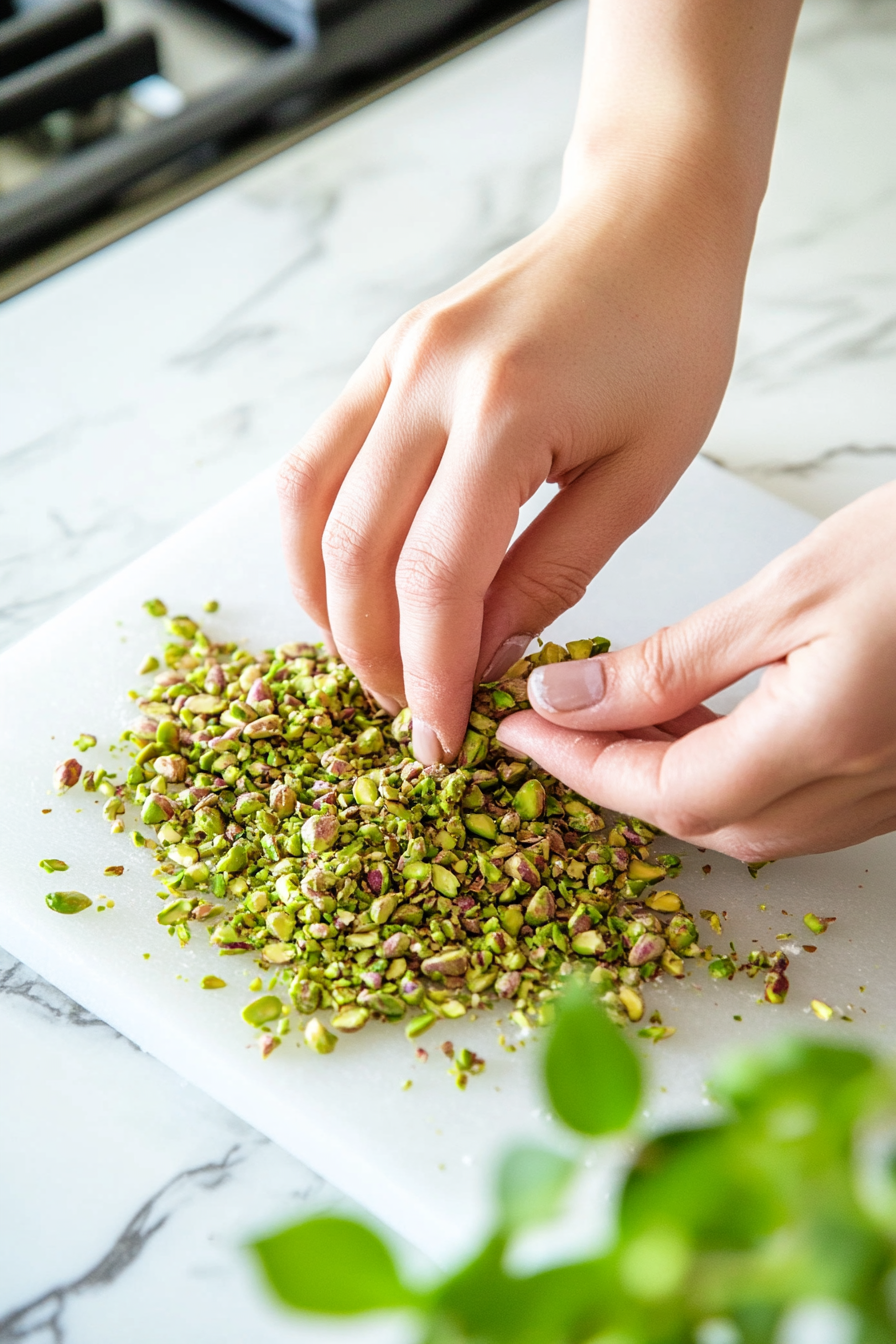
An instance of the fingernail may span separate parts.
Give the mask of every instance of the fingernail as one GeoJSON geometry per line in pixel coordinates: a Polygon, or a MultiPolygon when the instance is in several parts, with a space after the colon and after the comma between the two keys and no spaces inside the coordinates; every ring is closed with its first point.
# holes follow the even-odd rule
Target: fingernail
{"type": "Polygon", "coordinates": [[[443,762],[445,757],[444,751],[437,735],[429,724],[415,716],[412,720],[412,745],[413,753],[417,761],[425,765],[431,765],[443,762]]]}
{"type": "Polygon", "coordinates": [[[521,633],[508,638],[499,646],[482,675],[482,680],[487,682],[500,679],[515,662],[522,658],[535,635],[528,633],[521,633]]]}
{"type": "Polygon", "coordinates": [[[368,695],[383,709],[394,718],[404,706],[400,702],[389,696],[375,691],[369,688],[365,688],[368,695]]]}
{"type": "Polygon", "coordinates": [[[528,694],[531,703],[550,712],[569,712],[583,709],[593,705],[602,699],[605,687],[605,677],[600,658],[537,666],[532,672],[528,680],[528,694]]]}

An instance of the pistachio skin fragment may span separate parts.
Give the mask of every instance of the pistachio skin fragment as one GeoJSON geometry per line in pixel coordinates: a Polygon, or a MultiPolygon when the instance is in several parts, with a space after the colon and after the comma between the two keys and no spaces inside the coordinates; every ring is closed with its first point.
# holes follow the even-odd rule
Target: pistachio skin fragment
{"type": "Polygon", "coordinates": [[[92,900],[82,893],[74,891],[51,892],[45,896],[45,902],[49,909],[57,913],[68,915],[80,913],[92,905],[92,900]]]}

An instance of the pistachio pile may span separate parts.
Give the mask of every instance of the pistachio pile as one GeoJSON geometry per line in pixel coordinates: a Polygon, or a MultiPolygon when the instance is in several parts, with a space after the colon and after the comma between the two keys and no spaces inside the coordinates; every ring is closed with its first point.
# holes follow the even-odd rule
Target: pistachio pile
{"type": "MultiPolygon", "coordinates": [[[[157,919],[184,943],[202,923],[221,955],[250,954],[271,977],[267,993],[245,1008],[244,1020],[273,1034],[290,1009],[273,988],[282,985],[299,1014],[313,1015],[304,1039],[324,1053],[336,1040],[316,1015],[330,1009],[334,1031],[356,1032],[372,1018],[396,1021],[411,1013],[406,1035],[414,1039],[436,1021],[499,1004],[520,1028],[545,1022],[563,978],[579,963],[615,1019],[637,1021],[644,1015],[643,985],[663,973],[684,976],[684,957],[700,955],[695,924],[674,892],[656,887],[679,872],[679,857],[649,854],[656,833],[636,818],[607,824],[588,802],[534,764],[507,755],[494,736],[500,718],[528,706],[526,677],[535,664],[595,656],[610,646],[600,638],[545,645],[476,693],[464,743],[454,765],[423,766],[412,757],[409,710],[392,720],[368,699],[351,670],[317,645],[289,642],[259,655],[210,639],[190,617],[169,618],[170,642],[140,670],[157,673],[153,688],[138,698],[139,716],[125,735],[136,747],[125,785],[116,785],[108,807],[136,803],[156,842],[134,832],[135,843],[153,847],[167,891],[157,919]]],[[[146,604],[153,614],[166,614],[161,601],[146,604]]],[[[122,815],[108,811],[116,830],[122,815]]]]}

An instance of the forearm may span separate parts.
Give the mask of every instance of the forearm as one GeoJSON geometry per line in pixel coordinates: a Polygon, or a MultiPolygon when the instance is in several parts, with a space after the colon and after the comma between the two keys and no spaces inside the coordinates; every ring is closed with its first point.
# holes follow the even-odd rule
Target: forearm
{"type": "Polygon", "coordinates": [[[800,6],[799,0],[591,0],[580,100],[564,168],[563,199],[575,198],[610,180],[658,181],[692,199],[702,211],[743,220],[747,248],[766,186],[788,59],[800,6]]]}

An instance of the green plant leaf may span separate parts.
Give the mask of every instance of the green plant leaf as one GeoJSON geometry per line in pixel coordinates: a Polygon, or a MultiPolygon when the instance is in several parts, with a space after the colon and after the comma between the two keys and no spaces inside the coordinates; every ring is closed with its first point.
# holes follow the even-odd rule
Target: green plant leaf
{"type": "Polygon", "coordinates": [[[576,1169],[574,1162],[561,1155],[541,1147],[526,1145],[511,1150],[504,1159],[498,1177],[497,1188],[502,1226],[509,1232],[552,1218],[558,1211],[561,1200],[576,1169]]]}
{"type": "Polygon", "coordinates": [[[362,1224],[346,1219],[325,1216],[311,1218],[253,1244],[269,1284],[284,1303],[301,1310],[336,1315],[350,1315],[377,1310],[402,1308],[420,1304],[421,1298],[401,1282],[389,1249],[374,1232],[362,1224]]]}
{"type": "Polygon", "coordinates": [[[556,1020],[549,1037],[544,1059],[544,1077],[550,1100],[559,1117],[571,1128],[587,1135],[599,1135],[622,1129],[631,1121],[637,1107],[641,1090],[641,1073],[639,1060],[618,1028],[610,1022],[605,1011],[579,982],[574,982],[559,1002],[556,1020]]]}

